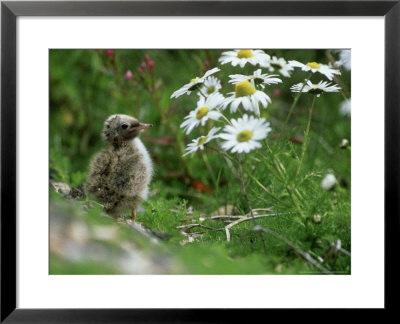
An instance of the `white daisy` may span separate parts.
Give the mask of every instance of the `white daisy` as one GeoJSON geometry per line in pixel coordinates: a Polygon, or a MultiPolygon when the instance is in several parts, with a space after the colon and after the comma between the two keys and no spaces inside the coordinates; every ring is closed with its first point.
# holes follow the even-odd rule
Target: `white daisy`
{"type": "Polygon", "coordinates": [[[307,82],[304,86],[304,83],[299,83],[292,86],[291,89],[292,92],[298,92],[309,93],[317,96],[318,98],[322,93],[333,92],[338,92],[341,88],[336,85],[330,85],[332,84],[325,81],[321,81],[317,84],[313,84],[310,80],[307,80],[307,82]]]}
{"type": "Polygon", "coordinates": [[[243,108],[248,111],[253,111],[258,115],[260,114],[259,107],[259,102],[265,109],[271,101],[270,97],[265,93],[256,89],[248,80],[245,80],[240,82],[235,85],[235,91],[227,94],[231,96],[225,99],[223,103],[223,109],[226,109],[227,106],[230,105],[230,112],[236,112],[239,105],[242,104],[243,108]]]}
{"type": "Polygon", "coordinates": [[[205,79],[203,87],[202,86],[201,91],[207,95],[217,92],[222,88],[220,80],[218,78],[211,76],[205,79]]]}
{"type": "Polygon", "coordinates": [[[186,120],[179,126],[186,129],[186,134],[188,134],[196,127],[201,124],[203,127],[208,119],[217,120],[221,117],[221,113],[215,110],[215,108],[221,105],[224,99],[222,95],[218,93],[214,93],[205,99],[202,95],[197,103],[197,108],[189,113],[189,115],[185,117],[186,120]]]}
{"type": "Polygon", "coordinates": [[[239,65],[242,69],[247,62],[253,65],[264,63],[270,60],[270,56],[263,51],[259,50],[242,49],[240,50],[236,50],[223,52],[218,61],[222,64],[231,63],[233,67],[239,65]]]}
{"type": "Polygon", "coordinates": [[[286,77],[290,77],[291,76],[291,72],[294,68],[288,63],[287,63],[285,59],[281,58],[277,58],[276,56],[273,56],[270,61],[259,65],[262,67],[267,68],[268,68],[269,72],[272,72],[277,71],[282,75],[286,77]]]}
{"type": "Polygon", "coordinates": [[[347,99],[349,100],[343,100],[345,101],[341,102],[339,110],[342,115],[349,116],[351,115],[351,99],[347,99]]]}
{"type": "Polygon", "coordinates": [[[336,60],[335,65],[339,66],[343,66],[347,71],[350,71],[351,69],[351,50],[340,50],[339,53],[339,61],[337,61],[336,60]]]}
{"type": "Polygon", "coordinates": [[[293,67],[298,67],[302,69],[304,71],[310,71],[314,73],[318,72],[324,75],[330,80],[332,80],[334,75],[339,75],[341,74],[339,70],[330,68],[328,65],[323,64],[315,62],[310,62],[306,64],[304,64],[294,60],[288,62],[293,67]]]}
{"type": "Polygon", "coordinates": [[[265,138],[271,130],[270,125],[264,118],[258,119],[251,116],[249,117],[246,113],[243,117],[236,120],[232,119],[231,120],[232,125],[228,125],[224,127],[224,132],[219,135],[220,139],[226,140],[221,145],[224,150],[231,150],[232,153],[248,153],[252,150],[261,147],[261,143],[257,142],[265,138]]]}
{"type": "Polygon", "coordinates": [[[185,93],[189,95],[192,91],[199,89],[201,85],[205,82],[206,78],[213,74],[221,70],[218,68],[213,68],[205,73],[203,77],[200,77],[202,78],[197,77],[191,80],[190,83],[186,84],[182,87],[173,93],[170,98],[177,98],[185,93]]]}
{"type": "Polygon", "coordinates": [[[219,135],[215,135],[215,133],[219,131],[221,129],[218,127],[213,127],[206,136],[201,136],[196,139],[192,140],[192,143],[188,144],[186,148],[186,153],[182,155],[185,156],[195,152],[199,149],[202,150],[204,149],[204,145],[211,141],[211,140],[219,137],[219,135]]]}
{"type": "Polygon", "coordinates": [[[253,73],[253,75],[248,76],[240,74],[236,74],[228,76],[232,79],[228,82],[235,84],[239,83],[243,81],[250,81],[253,86],[254,87],[258,85],[260,85],[263,89],[265,88],[264,84],[268,84],[267,85],[280,83],[283,81],[278,78],[275,77],[278,75],[274,75],[262,74],[260,68],[253,73]]]}

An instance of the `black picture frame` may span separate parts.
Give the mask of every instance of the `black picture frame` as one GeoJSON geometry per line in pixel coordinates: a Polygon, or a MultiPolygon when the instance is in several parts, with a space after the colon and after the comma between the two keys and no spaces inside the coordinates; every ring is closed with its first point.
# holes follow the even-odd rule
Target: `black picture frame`
{"type": "Polygon", "coordinates": [[[127,1],[89,1],[42,1],[26,2],[2,1],[1,8],[1,192],[1,322],[10,323],[89,323],[174,322],[178,323],[197,322],[235,322],[244,311],[251,319],[263,315],[264,310],[238,310],[218,309],[213,311],[178,309],[49,309],[16,309],[16,302],[16,141],[16,40],[17,35],[16,20],[18,16],[384,16],[385,20],[385,213],[385,310],[396,309],[395,298],[391,299],[399,281],[395,268],[391,264],[398,255],[400,223],[399,219],[400,203],[399,185],[400,177],[399,167],[400,145],[399,137],[400,116],[399,112],[400,94],[400,0],[395,1],[127,1]]]}

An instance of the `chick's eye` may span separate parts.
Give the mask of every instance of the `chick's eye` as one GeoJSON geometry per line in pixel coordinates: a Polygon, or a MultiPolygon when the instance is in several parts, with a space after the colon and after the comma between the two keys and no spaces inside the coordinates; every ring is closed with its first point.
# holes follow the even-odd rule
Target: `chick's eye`
{"type": "Polygon", "coordinates": [[[128,124],[122,124],[121,128],[123,129],[127,129],[128,128],[128,124]]]}

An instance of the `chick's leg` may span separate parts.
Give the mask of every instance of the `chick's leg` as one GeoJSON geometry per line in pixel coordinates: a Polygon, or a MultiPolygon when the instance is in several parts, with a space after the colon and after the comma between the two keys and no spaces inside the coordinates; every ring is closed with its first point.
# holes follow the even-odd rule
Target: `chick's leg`
{"type": "Polygon", "coordinates": [[[135,224],[136,215],[136,211],[134,210],[132,210],[131,215],[133,224],[134,222],[135,224]]]}

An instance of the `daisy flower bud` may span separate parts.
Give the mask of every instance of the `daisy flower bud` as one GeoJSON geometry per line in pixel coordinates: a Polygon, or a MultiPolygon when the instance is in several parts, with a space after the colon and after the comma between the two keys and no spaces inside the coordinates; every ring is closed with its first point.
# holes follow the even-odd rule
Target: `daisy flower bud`
{"type": "Polygon", "coordinates": [[[349,145],[349,141],[346,139],[342,139],[340,146],[340,148],[344,149],[348,147],[349,145]]]}
{"type": "Polygon", "coordinates": [[[280,96],[280,92],[281,93],[279,89],[276,88],[275,90],[274,88],[273,95],[277,97],[280,96]]]}
{"type": "Polygon", "coordinates": [[[320,214],[316,214],[314,215],[313,215],[312,219],[313,223],[318,224],[320,224],[322,221],[322,216],[320,214]]]}
{"type": "Polygon", "coordinates": [[[321,187],[325,190],[330,190],[334,188],[337,182],[336,177],[332,174],[327,174],[323,179],[321,183],[321,187]]]}
{"type": "Polygon", "coordinates": [[[103,51],[109,56],[113,56],[114,54],[114,50],[110,49],[106,50],[103,51]]]}
{"type": "Polygon", "coordinates": [[[133,74],[132,74],[131,70],[127,70],[124,76],[125,79],[132,79],[133,78],[133,74]]]}
{"type": "Polygon", "coordinates": [[[349,100],[343,100],[345,101],[341,102],[339,109],[341,115],[348,116],[352,115],[351,114],[351,99],[347,99],[349,100]]]}

